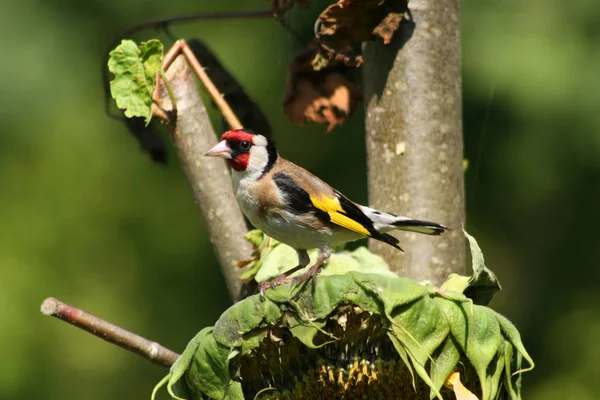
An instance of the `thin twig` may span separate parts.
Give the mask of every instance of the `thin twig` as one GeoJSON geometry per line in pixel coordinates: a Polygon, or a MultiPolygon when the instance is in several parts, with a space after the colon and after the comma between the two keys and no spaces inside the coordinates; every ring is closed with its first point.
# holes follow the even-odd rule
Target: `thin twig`
{"type": "Polygon", "coordinates": [[[218,107],[232,129],[241,129],[243,127],[239,120],[229,105],[207,74],[205,70],[195,56],[193,52],[187,44],[183,41],[181,41],[181,50],[186,57],[192,69],[198,77],[218,107]]]}
{"type": "MultiPolygon", "coordinates": [[[[196,38],[192,38],[185,41],[204,68],[209,77],[230,106],[244,127],[256,131],[269,138],[272,136],[272,128],[267,117],[255,101],[248,94],[239,80],[223,65],[214,52],[206,43],[196,38]]],[[[230,129],[230,127],[222,115],[221,118],[223,128],[230,129]]]]}
{"type": "MultiPolygon", "coordinates": [[[[192,50],[184,40],[179,40],[168,50],[163,59],[162,70],[166,71],[170,66],[174,60],[180,53],[184,54],[190,66],[212,99],[218,107],[232,129],[237,129],[244,128],[237,116],[206,72],[204,67],[200,63],[194,54],[192,50]]],[[[160,78],[157,82],[160,82],[160,79],[165,80],[164,73],[161,73],[160,78]]],[[[169,96],[172,101],[172,91],[169,96]]],[[[157,83],[157,88],[160,86],[157,83]]]]}
{"type": "Polygon", "coordinates": [[[45,315],[52,316],[69,323],[94,335],[108,342],[135,353],[153,362],[162,366],[169,367],[175,362],[179,355],[155,342],[151,341],[79,309],[62,302],[54,298],[46,298],[41,306],[41,312],[45,315]]]}
{"type": "Polygon", "coordinates": [[[167,91],[167,92],[172,104],[172,112],[176,113],[177,111],[176,103],[174,95],[172,90],[166,77],[163,69],[159,69],[159,75],[162,80],[167,91]]]}
{"type": "Polygon", "coordinates": [[[177,55],[179,55],[181,51],[181,46],[182,40],[178,41],[172,45],[164,56],[163,59],[162,70],[166,71],[175,59],[177,55]]]}
{"type": "Polygon", "coordinates": [[[269,9],[265,9],[261,10],[224,12],[200,13],[183,15],[161,19],[151,20],[142,22],[130,27],[126,30],[120,33],[112,42],[118,42],[121,38],[126,37],[145,29],[161,29],[172,23],[178,23],[195,21],[200,20],[236,19],[268,18],[273,16],[273,11],[269,9]]]}

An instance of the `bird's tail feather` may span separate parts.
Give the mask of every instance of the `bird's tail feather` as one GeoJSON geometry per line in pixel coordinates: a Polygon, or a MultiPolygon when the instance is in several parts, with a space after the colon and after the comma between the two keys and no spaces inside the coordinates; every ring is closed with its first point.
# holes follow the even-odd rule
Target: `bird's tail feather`
{"type": "Polygon", "coordinates": [[[396,229],[420,233],[431,235],[439,235],[449,228],[439,224],[427,221],[407,219],[403,219],[393,222],[392,224],[396,229]]]}
{"type": "Polygon", "coordinates": [[[414,232],[431,235],[439,235],[449,228],[433,222],[412,219],[383,212],[365,206],[361,206],[362,211],[369,217],[378,231],[382,233],[388,232],[394,230],[401,230],[414,232]]]}
{"type": "Polygon", "coordinates": [[[384,242],[401,251],[405,251],[399,246],[399,240],[395,237],[389,234],[385,233],[381,233],[376,231],[374,235],[370,236],[374,239],[384,242]]]}

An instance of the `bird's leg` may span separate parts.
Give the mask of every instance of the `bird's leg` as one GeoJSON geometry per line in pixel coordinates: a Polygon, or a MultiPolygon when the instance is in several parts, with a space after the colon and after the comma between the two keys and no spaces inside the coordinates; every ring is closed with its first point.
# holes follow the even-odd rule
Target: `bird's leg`
{"type": "Polygon", "coordinates": [[[323,265],[325,261],[327,261],[331,254],[331,249],[321,249],[319,258],[316,262],[307,272],[292,279],[292,283],[297,283],[305,281],[308,279],[313,279],[317,276],[319,271],[323,265]]]}
{"type": "Polygon", "coordinates": [[[264,291],[271,288],[290,282],[289,276],[298,271],[306,267],[310,263],[310,259],[306,250],[296,250],[298,257],[298,262],[299,264],[295,267],[285,272],[273,279],[269,281],[261,282],[259,286],[260,291],[261,295],[264,295],[264,291]]]}

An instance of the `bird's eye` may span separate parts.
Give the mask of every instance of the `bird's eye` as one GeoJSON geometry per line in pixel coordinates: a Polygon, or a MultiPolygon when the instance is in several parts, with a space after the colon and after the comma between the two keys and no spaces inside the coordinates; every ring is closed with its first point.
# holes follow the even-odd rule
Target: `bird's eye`
{"type": "Polygon", "coordinates": [[[249,150],[251,145],[249,141],[242,141],[240,144],[240,148],[243,150],[249,150]]]}

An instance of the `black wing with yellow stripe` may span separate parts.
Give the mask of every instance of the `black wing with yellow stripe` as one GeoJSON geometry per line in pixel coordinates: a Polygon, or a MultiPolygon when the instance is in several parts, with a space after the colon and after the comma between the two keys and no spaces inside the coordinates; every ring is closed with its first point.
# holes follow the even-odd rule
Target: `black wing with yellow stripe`
{"type": "Polygon", "coordinates": [[[362,210],[354,203],[347,198],[342,194],[336,190],[335,194],[344,214],[348,217],[368,230],[369,234],[367,236],[388,244],[402,251],[402,249],[398,244],[399,242],[397,238],[389,234],[382,233],[376,230],[370,218],[364,214],[362,210]]]}
{"type": "Polygon", "coordinates": [[[362,211],[358,206],[337,191],[334,191],[334,196],[330,197],[324,194],[312,196],[301,187],[291,178],[283,172],[274,174],[273,179],[279,190],[284,194],[289,205],[293,211],[299,214],[311,213],[324,222],[328,222],[355,232],[386,243],[400,250],[402,250],[398,244],[398,239],[391,235],[378,232],[374,227],[372,222],[362,211]]]}

